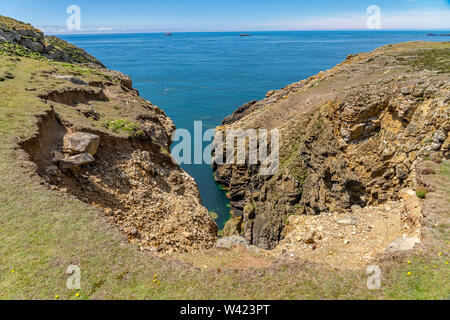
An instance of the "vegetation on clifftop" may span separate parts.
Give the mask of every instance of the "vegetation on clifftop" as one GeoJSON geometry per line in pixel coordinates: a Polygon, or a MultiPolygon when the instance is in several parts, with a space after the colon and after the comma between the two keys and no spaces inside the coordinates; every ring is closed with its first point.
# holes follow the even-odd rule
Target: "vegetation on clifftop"
{"type": "Polygon", "coordinates": [[[45,41],[47,46],[50,45],[61,50],[71,57],[75,63],[91,63],[93,62],[102,66],[104,65],[94,57],[90,55],[84,50],[80,48],[73,45],[66,41],[54,36],[46,36],[45,41]]]}
{"type": "Polygon", "coordinates": [[[0,28],[3,28],[15,30],[30,30],[36,32],[41,32],[40,30],[32,26],[31,24],[22,22],[12,18],[0,15],[0,28]]]}
{"type": "Polygon", "coordinates": [[[410,66],[415,70],[430,70],[437,71],[441,73],[450,73],[450,50],[447,48],[431,48],[427,49],[416,50],[413,55],[409,52],[401,53],[397,60],[403,65],[410,66]]]}
{"type": "Polygon", "coordinates": [[[19,45],[18,44],[0,40],[0,55],[26,57],[39,60],[48,60],[43,55],[39,53],[19,45]]]}

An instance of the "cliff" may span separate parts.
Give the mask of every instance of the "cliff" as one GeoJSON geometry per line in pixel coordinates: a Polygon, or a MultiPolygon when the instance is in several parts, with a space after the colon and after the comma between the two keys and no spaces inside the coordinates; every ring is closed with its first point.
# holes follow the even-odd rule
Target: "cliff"
{"type": "Polygon", "coordinates": [[[0,15],[0,89],[2,116],[8,119],[8,129],[0,135],[2,147],[6,150],[15,150],[16,158],[10,166],[20,166],[37,182],[47,187],[52,192],[73,197],[99,210],[100,214],[107,217],[133,243],[139,246],[142,250],[164,252],[181,252],[210,247],[216,243],[217,227],[202,204],[195,181],[174,162],[170,154],[171,135],[176,128],[162,110],[140,97],[130,78],[118,72],[106,69],[103,64],[83,50],[55,37],[45,37],[42,32],[31,26],[0,15]]]}
{"type": "MultiPolygon", "coordinates": [[[[448,241],[450,182],[450,161],[440,161],[448,152],[448,133],[441,130],[448,121],[448,44],[409,44],[383,48],[373,53],[357,55],[334,69],[279,91],[269,92],[267,100],[250,102],[224,122],[225,128],[236,123],[247,123],[249,127],[264,123],[270,128],[284,123],[281,169],[277,175],[260,179],[247,167],[219,166],[216,177],[229,186],[235,215],[242,213],[254,221],[235,219],[226,227],[230,234],[245,229],[260,235],[257,239],[267,239],[271,228],[258,229],[257,224],[281,213],[295,193],[297,214],[283,214],[281,239],[274,233],[275,250],[262,250],[249,245],[241,236],[221,239],[219,248],[195,250],[214,246],[217,228],[201,204],[195,182],[173,162],[169,153],[170,137],[174,129],[172,122],[160,109],[139,96],[128,76],[105,68],[81,49],[60,42],[60,58],[50,57],[49,50],[35,51],[47,40],[33,36],[31,49],[23,45],[18,36],[30,30],[36,35],[43,34],[31,26],[12,19],[0,17],[0,106],[0,299],[58,299],[62,300],[111,299],[447,299],[449,286],[448,241]],[[410,143],[397,149],[412,148],[407,159],[417,157],[403,180],[375,196],[360,197],[360,204],[341,211],[338,205],[346,200],[346,194],[339,192],[340,182],[350,169],[359,168],[373,172],[360,164],[352,166],[349,150],[354,146],[367,146],[365,150],[354,150],[362,160],[377,158],[364,141],[377,141],[369,128],[358,131],[364,139],[348,140],[346,148],[335,148],[339,134],[327,129],[344,125],[339,107],[325,104],[338,96],[337,104],[360,100],[364,90],[369,90],[393,102],[392,91],[400,101],[380,113],[380,133],[388,140],[391,126],[405,141],[426,139],[411,148],[410,143]],[[327,196],[318,204],[305,204],[306,213],[323,204],[329,209],[317,215],[303,214],[304,194],[314,195],[314,188],[327,196]],[[380,266],[383,284],[379,290],[368,290],[366,268],[368,264],[380,266]],[[408,135],[393,112],[407,107],[413,105],[408,123],[419,126],[408,135]],[[81,289],[68,289],[67,284],[75,274],[68,274],[77,267],[81,272],[81,289]],[[343,167],[329,179],[319,174],[334,163],[343,167]],[[412,82],[426,88],[423,95],[406,84],[412,82]],[[329,195],[327,180],[337,187],[336,195],[329,195]],[[324,149],[336,154],[329,161],[324,149]],[[382,200],[387,190],[393,191],[388,200],[382,200]],[[305,171],[298,163],[305,158],[305,171]],[[299,178],[294,185],[289,174],[299,178]],[[309,179],[315,179],[320,183],[316,187],[309,179]],[[333,85],[329,92],[322,85],[333,85]],[[431,151],[421,150],[428,145],[431,151]],[[381,83],[371,82],[376,77],[381,83]]],[[[365,185],[365,176],[356,171],[353,179],[365,185]]]]}
{"type": "MultiPolygon", "coordinates": [[[[315,223],[320,225],[323,217],[350,218],[357,212],[361,213],[360,219],[366,219],[371,210],[390,211],[382,206],[391,205],[402,198],[400,191],[406,188],[416,190],[420,187],[416,180],[418,162],[431,159],[441,160],[450,157],[450,84],[449,75],[450,42],[413,42],[382,47],[372,52],[349,56],[346,61],[333,68],[279,90],[268,92],[265,99],[246,104],[225,120],[218,130],[225,131],[231,129],[280,129],[280,165],[277,173],[267,177],[258,175],[258,165],[214,165],[216,180],[228,188],[231,201],[233,218],[225,229],[225,234],[242,234],[250,243],[265,249],[273,249],[292,230],[299,232],[300,225],[311,223],[301,217],[315,217],[319,219],[315,223]]],[[[408,227],[399,223],[397,235],[401,236],[400,228],[408,227]]],[[[308,243],[308,236],[302,235],[304,243],[308,243]]],[[[318,240],[310,239],[310,244],[318,240]]]]}

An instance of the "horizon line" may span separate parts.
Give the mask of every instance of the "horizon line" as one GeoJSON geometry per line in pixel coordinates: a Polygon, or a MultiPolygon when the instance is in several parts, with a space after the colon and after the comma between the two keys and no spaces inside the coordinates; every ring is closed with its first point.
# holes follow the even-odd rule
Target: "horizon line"
{"type": "Polygon", "coordinates": [[[348,31],[359,32],[369,32],[373,33],[380,32],[391,32],[395,31],[412,32],[423,32],[432,33],[437,32],[450,33],[450,29],[379,29],[375,30],[361,29],[306,29],[302,30],[255,30],[223,31],[119,31],[105,32],[97,31],[75,32],[50,32],[46,35],[72,35],[76,36],[83,35],[103,35],[126,34],[165,34],[169,33],[173,34],[178,33],[178,34],[187,33],[252,33],[275,32],[344,32],[348,31]]]}

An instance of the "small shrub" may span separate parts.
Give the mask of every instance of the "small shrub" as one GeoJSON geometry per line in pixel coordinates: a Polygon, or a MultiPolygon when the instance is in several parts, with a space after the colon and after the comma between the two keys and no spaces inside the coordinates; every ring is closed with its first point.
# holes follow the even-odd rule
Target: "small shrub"
{"type": "Polygon", "coordinates": [[[218,219],[218,214],[214,212],[209,212],[210,217],[214,220],[218,219]]]}
{"type": "Polygon", "coordinates": [[[421,188],[417,190],[416,193],[417,197],[421,199],[425,199],[426,196],[428,192],[426,189],[422,188],[421,188]]]}
{"type": "Polygon", "coordinates": [[[132,121],[121,119],[107,122],[106,127],[110,130],[111,130],[115,132],[119,132],[120,131],[129,133],[129,137],[135,137],[141,139],[145,139],[146,137],[145,133],[141,130],[139,128],[139,124],[131,122],[132,121]]]}
{"type": "Polygon", "coordinates": [[[132,133],[134,133],[139,130],[137,129],[139,128],[138,124],[132,123],[131,121],[119,119],[120,120],[117,120],[111,121],[107,123],[107,128],[111,130],[116,132],[120,131],[124,131],[132,133]]]}
{"type": "Polygon", "coordinates": [[[134,134],[135,137],[143,139],[144,137],[145,139],[145,133],[143,131],[139,130],[137,130],[134,134]]]}

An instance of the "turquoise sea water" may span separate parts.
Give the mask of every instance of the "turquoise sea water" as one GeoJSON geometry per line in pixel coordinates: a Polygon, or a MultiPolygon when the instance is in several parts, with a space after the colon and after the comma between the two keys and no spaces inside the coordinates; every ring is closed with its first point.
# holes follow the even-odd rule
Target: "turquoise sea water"
{"type": "MultiPolygon", "coordinates": [[[[172,118],[177,128],[185,128],[192,131],[194,121],[202,120],[204,129],[216,127],[223,119],[241,105],[251,100],[262,99],[268,90],[278,89],[332,67],[346,58],[350,54],[370,51],[385,44],[418,40],[439,41],[449,41],[450,37],[427,37],[427,31],[401,32],[378,31],[374,32],[314,32],[254,32],[252,37],[239,37],[239,33],[175,33],[170,37],[159,34],[66,35],[60,37],[85,49],[105,64],[108,68],[120,71],[131,76],[137,89],[143,97],[164,110],[168,116],[172,118]]],[[[228,200],[214,181],[211,168],[207,165],[183,165],[181,166],[197,180],[204,205],[211,211],[219,214],[218,224],[221,229],[229,217],[228,200]]]]}

